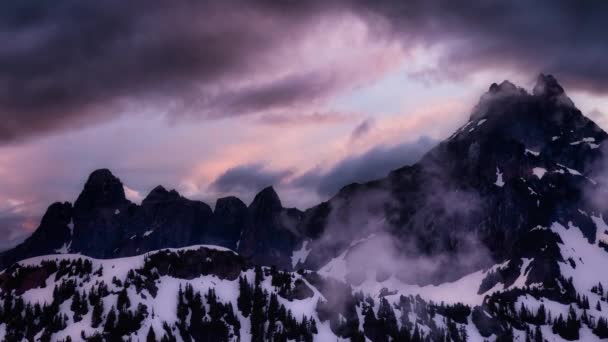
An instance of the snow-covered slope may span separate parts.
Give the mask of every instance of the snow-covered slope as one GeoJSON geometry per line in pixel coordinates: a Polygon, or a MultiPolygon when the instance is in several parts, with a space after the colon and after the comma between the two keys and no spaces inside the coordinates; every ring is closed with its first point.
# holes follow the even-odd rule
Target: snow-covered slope
{"type": "MultiPolygon", "coordinates": [[[[536,337],[538,325],[544,339],[561,342],[562,337],[552,331],[551,318],[567,317],[570,311],[596,324],[608,311],[605,294],[599,294],[598,284],[608,284],[605,273],[597,272],[597,267],[608,263],[607,254],[602,250],[586,252],[576,263],[582,266],[574,268],[565,260],[562,271],[573,276],[581,297],[579,304],[562,303],[559,298],[548,298],[542,295],[542,284],[527,285],[527,273],[532,260],[522,260],[516,280],[508,286],[501,281],[482,293],[480,289],[488,275],[508,267],[509,262],[470,274],[454,282],[427,286],[408,285],[393,276],[378,282],[372,274],[355,287],[333,279],[342,277],[340,272],[289,272],[249,265],[233,251],[217,246],[193,246],[188,248],[163,250],[132,257],[102,260],[67,254],[31,258],[20,262],[0,274],[1,306],[0,340],[66,341],[125,338],[134,341],[145,341],[152,338],[181,341],[195,340],[244,341],[276,339],[327,341],[358,340],[383,340],[390,337],[403,341],[447,338],[454,341],[509,338],[511,334],[519,341],[526,341],[525,336],[536,337]],[[518,326],[487,335],[487,324],[480,315],[491,321],[501,314],[519,322],[518,326]],[[515,312],[509,313],[508,305],[500,308],[491,303],[500,296],[513,297],[515,312]],[[544,308],[544,322],[534,321],[542,304],[544,308]]],[[[564,254],[586,248],[588,242],[574,229],[556,224],[549,228],[561,236],[564,254]]],[[[593,323],[580,327],[579,337],[589,341],[600,340],[593,323]]],[[[333,260],[333,268],[340,264],[333,260]]]]}
{"type": "Polygon", "coordinates": [[[188,340],[192,333],[179,330],[206,323],[205,332],[220,339],[251,341],[251,314],[243,314],[238,303],[243,297],[241,282],[246,279],[253,292],[262,289],[265,307],[269,305],[270,294],[281,293],[276,298],[280,307],[284,307],[289,320],[281,323],[297,325],[275,329],[295,336],[306,335],[299,330],[313,329],[310,322],[315,321],[315,336],[324,340],[336,338],[327,325],[319,321],[315,313],[316,302],[324,297],[299,274],[291,273],[279,280],[282,274],[275,270],[255,268],[248,265],[234,252],[222,247],[201,245],[178,249],[169,249],[126,258],[100,260],[71,254],[51,255],[33,258],[22,261],[0,274],[0,296],[4,302],[0,314],[0,340],[18,340],[22,339],[62,341],[69,337],[73,340],[101,337],[111,340],[119,331],[134,341],[145,341],[152,329],[159,340],[164,336],[170,339],[188,340]],[[206,313],[199,322],[192,321],[192,309],[182,317],[179,312],[196,301],[190,292],[199,297],[198,302],[206,313]],[[199,267],[185,267],[195,264],[199,267]],[[107,322],[114,319],[114,324],[107,322]]]}

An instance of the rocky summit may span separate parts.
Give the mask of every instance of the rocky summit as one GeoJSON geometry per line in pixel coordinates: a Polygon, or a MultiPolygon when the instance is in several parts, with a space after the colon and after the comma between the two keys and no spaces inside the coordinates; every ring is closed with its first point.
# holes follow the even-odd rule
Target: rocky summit
{"type": "Polygon", "coordinates": [[[394,170],[384,178],[365,183],[347,185],[329,200],[304,211],[284,207],[272,186],[261,190],[249,206],[236,197],[218,198],[215,208],[158,185],[138,206],[126,199],[122,182],[107,169],[92,172],[75,203],[52,203],[35,232],[19,246],[0,254],[0,336],[5,340],[262,341],[524,341],[599,340],[608,338],[608,276],[608,236],[606,190],[606,133],[580,111],[552,75],[540,75],[531,93],[507,81],[492,84],[473,109],[468,121],[414,164],[394,170]]]}

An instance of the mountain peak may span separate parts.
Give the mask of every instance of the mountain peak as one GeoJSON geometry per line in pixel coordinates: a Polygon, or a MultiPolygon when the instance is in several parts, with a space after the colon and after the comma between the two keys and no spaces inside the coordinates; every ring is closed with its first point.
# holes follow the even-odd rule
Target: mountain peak
{"type": "Polygon", "coordinates": [[[234,196],[227,196],[229,197],[218,198],[216,202],[215,211],[218,212],[231,212],[235,210],[245,210],[246,206],[240,199],[234,196]]]}
{"type": "Polygon", "coordinates": [[[502,93],[511,94],[515,94],[519,92],[520,90],[516,85],[511,82],[507,80],[504,80],[501,84],[494,83],[493,82],[489,88],[488,92],[492,94],[502,93]]]}
{"type": "Polygon", "coordinates": [[[564,94],[565,92],[562,86],[558,82],[553,75],[546,75],[541,73],[538,77],[535,85],[533,89],[533,94],[537,96],[548,96],[546,97],[558,96],[564,94]]]}
{"type": "Polygon", "coordinates": [[[505,80],[499,84],[497,83],[492,83],[489,88],[488,91],[481,95],[479,102],[474,108],[470,116],[469,120],[475,120],[480,119],[486,116],[490,110],[488,109],[498,101],[496,100],[509,100],[530,95],[525,89],[517,86],[508,80],[505,80]]]}
{"type": "Polygon", "coordinates": [[[119,205],[126,201],[123,185],[119,178],[115,177],[109,169],[99,169],[92,172],[88,178],[82,191],[75,203],[75,209],[89,209],[97,207],[111,207],[119,205]]]}
{"type": "Polygon", "coordinates": [[[166,201],[179,199],[181,196],[177,191],[173,190],[168,191],[166,188],[161,185],[158,185],[150,192],[142,202],[142,204],[156,203],[161,202],[166,202],[166,201]]]}
{"type": "Polygon", "coordinates": [[[272,186],[268,186],[258,193],[255,197],[250,207],[256,209],[267,208],[273,210],[282,208],[282,204],[278,195],[272,186]]]}
{"type": "Polygon", "coordinates": [[[116,178],[109,169],[103,168],[102,169],[98,169],[93,171],[89,176],[86,184],[93,183],[102,182],[109,179],[113,179],[116,178]]]}
{"type": "Polygon", "coordinates": [[[540,74],[537,79],[536,84],[533,89],[533,95],[536,96],[541,97],[552,100],[559,104],[564,105],[571,107],[575,107],[573,101],[567,96],[563,87],[561,86],[553,75],[540,74]]]}
{"type": "Polygon", "coordinates": [[[168,191],[161,185],[157,185],[150,193],[150,194],[157,193],[167,193],[168,191]]]}

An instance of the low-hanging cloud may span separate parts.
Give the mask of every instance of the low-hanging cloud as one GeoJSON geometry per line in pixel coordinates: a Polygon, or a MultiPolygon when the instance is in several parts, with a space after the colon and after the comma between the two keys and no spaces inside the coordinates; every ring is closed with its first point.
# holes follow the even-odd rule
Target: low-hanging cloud
{"type": "Polygon", "coordinates": [[[583,191],[583,197],[593,210],[597,210],[603,217],[608,217],[608,203],[605,198],[608,198],[608,157],[608,146],[603,142],[599,147],[601,153],[600,157],[587,164],[582,172],[592,181],[584,184],[583,191]]]}
{"type": "Polygon", "coordinates": [[[436,144],[435,140],[428,137],[423,137],[413,142],[408,142],[391,146],[379,145],[359,155],[348,157],[338,162],[327,171],[317,168],[308,171],[292,181],[293,186],[308,187],[316,187],[318,194],[325,197],[335,194],[339,189],[348,184],[369,181],[384,177],[392,170],[417,162],[421,156],[436,144]]]}
{"type": "Polygon", "coordinates": [[[209,187],[221,193],[233,193],[258,191],[268,186],[273,186],[278,184],[293,173],[289,170],[274,170],[268,169],[262,164],[249,164],[237,166],[229,169],[219,176],[209,187]]]}
{"type": "Polygon", "coordinates": [[[491,254],[469,222],[469,218],[477,217],[482,212],[483,204],[479,194],[474,190],[458,191],[447,183],[433,182],[416,191],[407,194],[410,201],[415,201],[417,211],[410,216],[406,224],[399,225],[400,219],[391,216],[395,213],[392,208],[408,211],[385,183],[378,183],[372,188],[351,189],[345,197],[337,196],[329,202],[331,209],[323,233],[311,242],[312,251],[309,255],[311,264],[322,266],[342,253],[344,262],[330,268],[339,278],[344,274],[346,282],[357,285],[366,279],[375,278],[381,281],[392,275],[409,284],[425,285],[453,281],[465,275],[491,265],[493,261],[491,254]],[[458,222],[454,227],[448,222],[458,222]]]}
{"type": "Polygon", "coordinates": [[[605,113],[601,111],[596,108],[587,113],[586,116],[594,121],[600,128],[605,129],[603,130],[608,129],[608,117],[605,113]]]}
{"type": "Polygon", "coordinates": [[[346,281],[356,282],[371,276],[381,281],[390,275],[394,275],[404,283],[424,285],[431,283],[436,284],[457,279],[470,272],[483,268],[491,258],[487,248],[480,243],[473,235],[464,233],[458,240],[461,245],[460,249],[453,253],[439,253],[430,255],[422,253],[413,241],[401,241],[383,231],[354,246],[347,254],[345,259],[349,269],[346,281]],[[407,249],[407,254],[402,252],[407,249]]]}

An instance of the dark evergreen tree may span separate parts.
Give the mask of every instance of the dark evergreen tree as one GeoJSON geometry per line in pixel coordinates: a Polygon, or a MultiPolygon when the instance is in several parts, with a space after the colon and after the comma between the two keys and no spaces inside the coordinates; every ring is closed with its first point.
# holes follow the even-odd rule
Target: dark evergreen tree
{"type": "Polygon", "coordinates": [[[178,297],[177,312],[178,324],[185,324],[188,313],[188,307],[185,301],[184,294],[184,292],[181,285],[179,286],[178,297]]]}
{"type": "Polygon", "coordinates": [[[579,338],[580,321],[578,319],[576,313],[571,306],[566,320],[563,319],[562,315],[559,316],[554,323],[552,328],[554,333],[559,335],[565,339],[570,340],[575,340],[579,338]]]}
{"type": "Polygon", "coordinates": [[[423,338],[419,330],[418,326],[419,325],[414,323],[415,325],[411,340],[413,342],[423,342],[423,338]]]}
{"type": "Polygon", "coordinates": [[[161,339],[162,342],[176,342],[177,340],[175,336],[174,336],[171,328],[165,321],[163,324],[163,329],[165,333],[161,339]]]}
{"type": "Polygon", "coordinates": [[[379,322],[374,312],[373,307],[368,305],[364,310],[363,314],[364,318],[363,327],[365,335],[372,341],[377,342],[381,342],[388,341],[388,338],[382,328],[383,328],[379,322]]]}
{"type": "Polygon", "coordinates": [[[237,299],[237,306],[239,310],[245,317],[249,317],[252,309],[253,291],[251,287],[248,282],[246,277],[239,277],[239,296],[237,299]]]}
{"type": "Polygon", "coordinates": [[[267,340],[272,340],[272,339],[276,332],[277,324],[279,317],[279,305],[276,293],[271,293],[267,313],[267,322],[268,328],[267,326],[266,336],[267,340]]]}
{"type": "Polygon", "coordinates": [[[377,317],[381,329],[389,336],[393,339],[397,338],[398,332],[398,326],[396,316],[393,309],[387,300],[383,296],[380,300],[380,302],[377,317]]]}
{"type": "Polygon", "coordinates": [[[603,338],[608,338],[608,321],[605,317],[600,317],[597,322],[596,326],[593,330],[593,333],[597,335],[598,337],[603,338]]]}
{"type": "Polygon", "coordinates": [[[565,322],[562,315],[560,314],[553,323],[552,328],[553,333],[556,334],[557,334],[565,328],[565,322]]]}
{"type": "Polygon", "coordinates": [[[460,333],[460,340],[464,342],[467,342],[469,337],[468,334],[467,329],[466,331],[466,326],[462,325],[459,329],[460,333]]]}
{"type": "Polygon", "coordinates": [[[570,340],[579,340],[579,330],[581,326],[580,320],[577,318],[577,314],[572,306],[570,306],[569,311],[568,317],[566,321],[566,327],[565,325],[566,330],[562,336],[563,337],[570,340]]]}
{"type": "Polygon", "coordinates": [[[111,307],[109,312],[106,318],[106,321],[104,325],[104,331],[106,332],[110,332],[114,330],[116,325],[116,318],[117,320],[116,313],[114,307],[111,307]]]}
{"type": "Polygon", "coordinates": [[[514,335],[513,328],[514,327],[510,326],[509,327],[497,335],[496,342],[513,342],[514,340],[514,335]]]}
{"type": "Polygon", "coordinates": [[[253,297],[251,317],[251,326],[252,342],[260,342],[264,341],[265,334],[264,333],[264,325],[266,320],[264,307],[265,308],[268,295],[264,292],[259,284],[260,277],[263,277],[261,270],[258,267],[256,270],[256,286],[254,290],[253,297]]]}
{"type": "Polygon", "coordinates": [[[545,324],[546,320],[546,312],[544,304],[543,305],[542,303],[537,311],[535,318],[535,323],[539,325],[541,325],[545,324]]]}
{"type": "Polygon", "coordinates": [[[539,325],[537,325],[535,329],[534,337],[534,341],[537,342],[544,342],[544,340],[543,336],[542,331],[539,325]]]}
{"type": "Polygon", "coordinates": [[[77,292],[75,292],[72,298],[72,302],[70,306],[71,311],[73,312],[73,316],[74,322],[79,322],[82,318],[82,317],[79,313],[81,304],[80,303],[81,299],[80,298],[80,294],[77,292]]]}
{"type": "Polygon", "coordinates": [[[254,271],[255,274],[254,283],[256,287],[259,286],[262,281],[264,281],[264,274],[261,267],[259,266],[255,266],[254,271]]]}
{"type": "Polygon", "coordinates": [[[131,305],[130,299],[127,292],[127,288],[125,286],[119,293],[117,299],[117,307],[118,311],[126,311],[131,305]]]}
{"type": "Polygon", "coordinates": [[[590,308],[590,306],[588,298],[586,295],[584,295],[582,301],[581,309],[589,310],[590,308]]]}
{"type": "Polygon", "coordinates": [[[154,330],[152,326],[150,326],[147,334],[146,341],[147,342],[157,342],[156,337],[155,331],[154,330]]]}
{"type": "Polygon", "coordinates": [[[103,319],[104,306],[103,305],[103,300],[98,300],[95,304],[93,308],[91,319],[93,329],[94,328],[96,328],[102,323],[103,319]]]}
{"type": "Polygon", "coordinates": [[[589,315],[588,317],[587,310],[583,310],[583,314],[581,316],[581,323],[589,326],[590,324],[589,315]]]}

